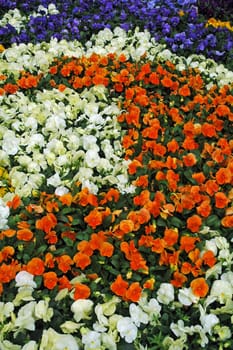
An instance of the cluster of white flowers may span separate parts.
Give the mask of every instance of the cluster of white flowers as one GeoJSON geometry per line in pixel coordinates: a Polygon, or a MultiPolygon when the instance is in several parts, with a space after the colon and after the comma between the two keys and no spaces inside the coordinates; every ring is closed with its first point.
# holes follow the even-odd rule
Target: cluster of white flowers
{"type": "Polygon", "coordinates": [[[55,188],[64,185],[70,187],[74,181],[81,181],[83,186],[88,188],[92,193],[98,193],[98,187],[106,184],[115,185],[123,192],[133,191],[133,186],[129,186],[127,173],[128,161],[124,160],[121,142],[121,129],[116,117],[120,112],[116,101],[108,99],[107,90],[104,86],[100,85],[85,90],[80,94],[68,88],[62,93],[55,89],[48,91],[36,91],[33,101],[21,92],[14,95],[2,97],[2,103],[0,110],[4,120],[0,127],[0,134],[1,158],[5,166],[10,166],[9,176],[16,193],[22,196],[28,196],[33,189],[37,189],[46,181],[46,185],[50,185],[55,188]]]}

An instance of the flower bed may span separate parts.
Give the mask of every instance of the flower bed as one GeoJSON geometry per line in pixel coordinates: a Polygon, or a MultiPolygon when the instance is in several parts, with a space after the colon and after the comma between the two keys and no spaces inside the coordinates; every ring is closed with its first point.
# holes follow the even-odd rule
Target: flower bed
{"type": "Polygon", "coordinates": [[[197,55],[179,56],[168,49],[165,44],[156,42],[151,34],[138,28],[127,31],[117,27],[113,30],[107,28],[89,37],[87,42],[52,39],[48,42],[13,45],[2,50],[0,61],[0,97],[1,101],[0,150],[0,230],[0,290],[1,294],[0,345],[2,349],[42,350],[55,349],[162,349],[166,350],[199,348],[211,349],[232,348],[232,264],[233,258],[232,163],[233,72],[210,58],[197,55]]]}

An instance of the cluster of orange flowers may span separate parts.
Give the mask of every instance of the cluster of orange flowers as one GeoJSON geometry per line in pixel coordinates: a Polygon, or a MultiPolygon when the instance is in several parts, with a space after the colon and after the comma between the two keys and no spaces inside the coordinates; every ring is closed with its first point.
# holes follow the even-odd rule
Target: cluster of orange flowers
{"type": "MultiPolygon", "coordinates": [[[[38,198],[31,198],[30,204],[17,196],[8,204],[11,209],[12,227],[0,233],[0,289],[12,281],[19,270],[26,270],[36,276],[42,276],[44,288],[51,290],[67,288],[74,291],[74,299],[87,298],[97,290],[115,294],[127,301],[138,301],[144,289],[153,295],[160,282],[170,282],[177,288],[190,285],[195,295],[203,298],[208,292],[208,284],[205,278],[205,270],[214,266],[217,260],[213,252],[204,249],[204,240],[200,231],[205,225],[211,229],[220,229],[223,235],[227,235],[233,226],[232,188],[233,180],[233,141],[231,137],[233,116],[233,93],[230,85],[219,88],[215,85],[208,91],[202,76],[196,69],[188,69],[180,73],[170,61],[162,64],[149,62],[144,57],[139,63],[131,62],[123,55],[117,57],[112,54],[104,57],[94,54],[90,57],[74,58],[64,57],[56,60],[49,69],[49,77],[31,76],[24,72],[14,85],[19,89],[31,89],[45,84],[45,78],[51,86],[63,91],[67,86],[79,91],[85,87],[102,84],[108,88],[110,96],[118,96],[122,112],[117,119],[122,127],[122,144],[125,150],[125,158],[130,160],[128,171],[130,180],[136,189],[134,194],[123,194],[113,187],[96,195],[92,194],[86,189],[80,189],[80,184],[74,184],[73,192],[60,196],[44,193],[38,198]],[[85,274],[85,282],[72,282],[72,278],[85,274]]],[[[5,83],[2,88],[5,93],[15,93],[5,83]]]]}

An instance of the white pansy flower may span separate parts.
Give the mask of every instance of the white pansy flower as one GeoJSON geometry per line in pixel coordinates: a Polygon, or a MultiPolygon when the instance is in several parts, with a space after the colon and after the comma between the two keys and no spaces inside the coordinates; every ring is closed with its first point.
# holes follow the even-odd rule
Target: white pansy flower
{"type": "Polygon", "coordinates": [[[32,331],[36,330],[35,329],[35,322],[34,313],[36,302],[34,301],[32,301],[23,306],[19,309],[17,317],[15,321],[15,327],[22,329],[26,329],[32,331]]]}
{"type": "Polygon", "coordinates": [[[24,124],[27,129],[32,129],[30,130],[36,131],[38,127],[38,121],[33,117],[29,117],[27,118],[26,119],[25,124],[24,124]]]}
{"type": "Polygon", "coordinates": [[[99,151],[95,148],[91,148],[93,149],[89,149],[86,153],[84,159],[86,166],[90,167],[91,168],[97,167],[98,163],[100,162],[100,158],[98,152],[99,151]]]}
{"type": "Polygon", "coordinates": [[[6,317],[7,318],[8,318],[14,310],[14,304],[12,302],[8,302],[4,303],[5,302],[0,302],[0,322],[3,323],[6,317]]]}
{"type": "Polygon", "coordinates": [[[45,139],[43,135],[39,133],[34,133],[28,137],[26,151],[29,153],[33,151],[36,148],[40,149],[41,148],[45,146],[45,139]]]}
{"type": "Polygon", "coordinates": [[[96,164],[96,169],[101,173],[102,171],[106,171],[104,172],[112,170],[112,166],[108,159],[103,158],[99,158],[99,161],[97,165],[96,164]]]}
{"type": "Polygon", "coordinates": [[[64,146],[63,142],[60,140],[53,138],[52,140],[47,143],[47,146],[45,150],[45,154],[49,153],[50,152],[55,154],[56,155],[64,155],[66,152],[66,148],[64,146]]]}
{"type": "Polygon", "coordinates": [[[88,180],[88,179],[92,178],[93,173],[93,169],[86,167],[82,167],[82,166],[80,167],[78,172],[74,178],[75,182],[76,181],[79,179],[83,184],[84,180],[88,180]]]}
{"type": "Polygon", "coordinates": [[[161,306],[155,298],[151,298],[148,302],[147,297],[143,297],[139,299],[139,304],[144,311],[148,314],[149,320],[149,321],[153,323],[155,319],[159,316],[160,316],[160,312],[162,308],[161,306]]]}
{"type": "Polygon", "coordinates": [[[229,249],[229,244],[225,237],[219,236],[217,237],[215,237],[216,247],[217,245],[218,249],[222,250],[226,250],[229,249]]]}
{"type": "Polygon", "coordinates": [[[26,271],[21,271],[17,273],[15,279],[16,283],[16,287],[18,287],[20,291],[23,288],[29,288],[33,289],[37,287],[37,286],[33,279],[35,277],[32,274],[26,271]]]}
{"type": "Polygon", "coordinates": [[[173,323],[173,322],[171,323],[170,328],[174,334],[178,337],[184,338],[185,336],[186,338],[186,334],[188,334],[190,330],[190,328],[184,325],[184,321],[179,319],[177,323],[173,323]]]}
{"type": "Polygon", "coordinates": [[[81,140],[82,142],[83,147],[86,151],[87,150],[91,149],[97,146],[96,144],[97,142],[97,138],[93,135],[83,135],[81,140]]]}
{"type": "Polygon", "coordinates": [[[59,291],[56,296],[55,299],[55,301],[60,301],[64,299],[68,294],[69,291],[68,288],[64,288],[60,290],[59,291]]]}
{"type": "Polygon", "coordinates": [[[79,348],[78,344],[73,336],[69,334],[60,334],[52,329],[52,328],[47,329],[49,330],[44,330],[42,334],[41,342],[40,346],[40,350],[49,350],[47,349],[54,350],[79,350],[79,348]]]}
{"type": "Polygon", "coordinates": [[[72,134],[68,136],[68,141],[67,146],[66,146],[68,150],[78,150],[78,149],[80,146],[80,138],[79,136],[75,134],[72,134]]]}
{"type": "Polygon", "coordinates": [[[232,292],[233,290],[233,273],[232,271],[228,271],[224,273],[221,275],[221,280],[226,281],[230,283],[232,287],[232,292]]]}
{"type": "Polygon", "coordinates": [[[60,324],[60,327],[63,333],[70,334],[68,333],[73,333],[78,332],[76,331],[80,328],[80,324],[76,323],[72,321],[68,321],[64,322],[61,326],[60,324]]]}
{"type": "Polygon", "coordinates": [[[222,304],[226,303],[227,300],[232,298],[233,292],[233,288],[231,284],[227,281],[223,280],[215,280],[212,285],[210,291],[210,296],[213,297],[214,297],[222,304]]]}
{"type": "Polygon", "coordinates": [[[198,302],[199,298],[194,295],[191,288],[183,288],[179,290],[178,297],[179,302],[183,305],[188,306],[192,305],[193,304],[198,302]]]}
{"type": "Polygon", "coordinates": [[[84,348],[85,350],[89,350],[94,349],[92,350],[100,349],[101,345],[101,334],[95,331],[88,331],[83,334],[82,337],[82,344],[84,344],[84,348]]]}
{"type": "Polygon", "coordinates": [[[112,334],[106,333],[102,333],[101,338],[102,344],[104,348],[104,349],[109,350],[117,350],[117,344],[116,339],[112,334]]]}
{"type": "Polygon", "coordinates": [[[205,311],[201,305],[199,305],[200,315],[200,321],[203,328],[205,332],[211,335],[212,334],[212,330],[214,326],[218,324],[220,321],[218,317],[216,315],[212,314],[206,314],[205,311]]]}
{"type": "Polygon", "coordinates": [[[214,254],[216,257],[218,250],[216,243],[216,241],[213,237],[213,239],[208,240],[205,242],[205,246],[206,250],[211,250],[214,254]]]}
{"type": "Polygon", "coordinates": [[[141,323],[146,324],[148,324],[149,320],[149,317],[147,313],[143,311],[143,309],[139,306],[133,303],[132,302],[129,306],[129,313],[132,320],[137,327],[141,327],[140,326],[141,323]]]}
{"type": "Polygon", "coordinates": [[[232,337],[232,333],[230,328],[226,326],[222,326],[218,325],[214,327],[214,334],[217,334],[221,341],[224,341],[231,338],[232,337]]]}
{"type": "Polygon", "coordinates": [[[34,309],[35,315],[35,316],[37,319],[41,319],[45,322],[49,322],[51,319],[53,315],[53,309],[49,307],[49,304],[47,300],[40,300],[35,306],[35,311],[34,309]]]}
{"type": "Polygon", "coordinates": [[[170,302],[174,301],[174,288],[172,284],[168,283],[161,283],[161,284],[157,292],[157,299],[160,303],[168,305],[170,302]]]}
{"type": "Polygon", "coordinates": [[[3,151],[4,151],[9,155],[14,155],[18,152],[19,148],[19,144],[20,140],[16,137],[14,132],[10,130],[7,130],[3,137],[2,143],[2,147],[3,151]]]}
{"type": "Polygon", "coordinates": [[[110,315],[108,322],[109,322],[109,328],[111,331],[112,332],[116,332],[117,328],[117,325],[118,321],[123,317],[120,315],[115,313],[115,315],[114,313],[111,317],[110,315]]]}
{"type": "Polygon", "coordinates": [[[83,319],[88,319],[90,318],[90,314],[92,311],[94,303],[91,300],[87,299],[77,299],[71,306],[71,310],[74,314],[74,318],[76,322],[78,322],[83,319]]]}
{"type": "Polygon", "coordinates": [[[138,330],[136,325],[134,323],[130,317],[122,317],[117,323],[117,329],[120,334],[120,335],[127,343],[131,343],[136,339],[138,330]]]}
{"type": "Polygon", "coordinates": [[[60,186],[62,183],[61,179],[58,173],[55,173],[55,174],[48,178],[47,179],[47,185],[52,185],[50,186],[56,187],[60,186]]]}
{"type": "Polygon", "coordinates": [[[15,306],[18,306],[22,304],[22,301],[26,301],[26,302],[35,300],[34,299],[33,295],[32,297],[33,288],[29,287],[20,287],[18,290],[18,292],[15,297],[13,301],[15,306]]]}
{"type": "MultiPolygon", "coordinates": [[[[98,114],[99,105],[94,101],[92,102],[86,103],[86,105],[84,107],[84,112],[87,117],[97,116],[98,114]]],[[[93,99],[93,94],[92,97],[93,99]]]]}
{"type": "Polygon", "coordinates": [[[206,272],[206,278],[207,280],[210,276],[214,276],[217,280],[219,277],[219,276],[222,272],[222,263],[220,262],[218,263],[216,263],[213,267],[209,268],[206,272]]]}
{"type": "Polygon", "coordinates": [[[101,304],[97,304],[95,307],[95,313],[97,317],[98,321],[100,325],[104,325],[107,326],[108,324],[108,319],[104,314],[103,309],[101,304]]]}
{"type": "Polygon", "coordinates": [[[121,300],[120,298],[116,296],[112,296],[110,300],[102,304],[101,304],[103,311],[104,315],[109,316],[113,315],[115,313],[117,304],[118,304],[122,301],[121,300]]]}
{"type": "Polygon", "coordinates": [[[209,340],[207,336],[205,331],[202,326],[198,325],[196,325],[192,327],[192,331],[194,331],[190,334],[193,334],[193,332],[197,333],[200,337],[199,344],[200,342],[201,347],[205,348],[204,347],[209,343],[209,340]]]}
{"type": "Polygon", "coordinates": [[[93,330],[99,333],[103,333],[107,331],[107,327],[106,325],[105,327],[103,323],[102,323],[97,322],[93,323],[93,330]]]}
{"type": "Polygon", "coordinates": [[[9,166],[10,162],[10,159],[7,153],[7,152],[4,151],[0,149],[0,160],[1,166],[6,167],[4,166],[9,166]]]}

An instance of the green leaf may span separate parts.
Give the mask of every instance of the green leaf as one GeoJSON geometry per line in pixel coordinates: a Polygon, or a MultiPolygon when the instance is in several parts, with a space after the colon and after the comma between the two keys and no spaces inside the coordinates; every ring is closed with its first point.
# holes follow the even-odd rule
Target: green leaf
{"type": "Polygon", "coordinates": [[[220,227],[221,223],[221,222],[218,216],[216,215],[212,215],[207,218],[205,223],[208,227],[216,229],[220,227]]]}
{"type": "Polygon", "coordinates": [[[184,223],[182,220],[174,216],[170,218],[169,219],[169,223],[176,228],[179,228],[183,227],[184,223]]]}

